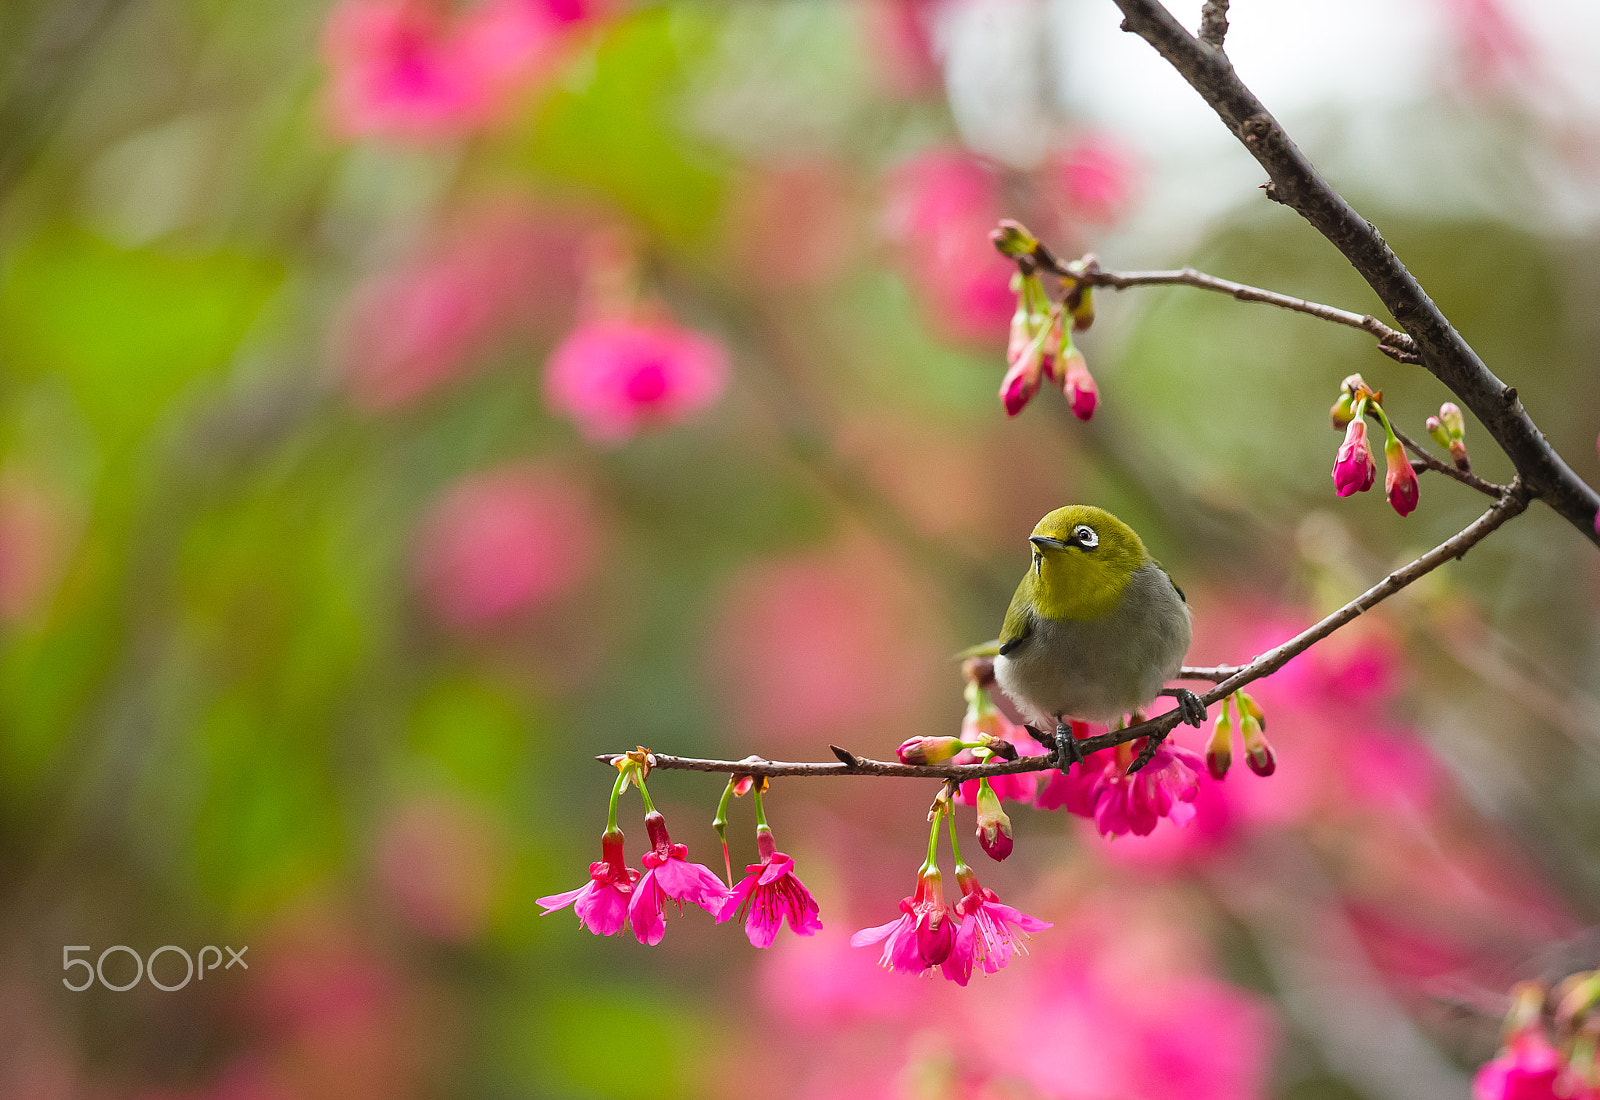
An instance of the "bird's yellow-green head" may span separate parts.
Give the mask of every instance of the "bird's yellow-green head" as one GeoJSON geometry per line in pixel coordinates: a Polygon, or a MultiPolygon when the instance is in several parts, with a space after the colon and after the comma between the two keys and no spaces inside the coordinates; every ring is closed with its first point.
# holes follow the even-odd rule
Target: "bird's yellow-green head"
{"type": "Polygon", "coordinates": [[[1136,532],[1104,509],[1074,504],[1049,513],[1037,525],[1029,539],[1033,553],[1029,576],[1035,612],[1049,619],[1081,620],[1098,618],[1114,610],[1133,574],[1152,559],[1136,532]]]}

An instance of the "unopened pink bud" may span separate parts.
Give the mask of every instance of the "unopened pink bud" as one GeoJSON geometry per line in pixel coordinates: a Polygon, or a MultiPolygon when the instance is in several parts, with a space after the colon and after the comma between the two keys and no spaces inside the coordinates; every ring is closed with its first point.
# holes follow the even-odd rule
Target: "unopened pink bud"
{"type": "Polygon", "coordinates": [[[1085,422],[1091,418],[1097,405],[1098,397],[1097,385],[1089,371],[1084,356],[1075,348],[1065,349],[1057,368],[1062,380],[1063,391],[1075,416],[1085,422]]]}
{"type": "Polygon", "coordinates": [[[998,798],[987,782],[980,785],[977,799],[977,838],[984,851],[996,861],[1004,861],[1013,851],[1013,837],[1010,819],[1005,813],[998,798]]]}
{"type": "Polygon", "coordinates": [[[1039,242],[1023,225],[1011,219],[1005,219],[1000,222],[997,228],[990,233],[990,240],[1001,254],[1013,259],[1030,254],[1038,248],[1039,242]]]}
{"type": "Polygon", "coordinates": [[[1218,718],[1213,734],[1208,742],[1205,755],[1208,771],[1212,778],[1218,780],[1224,779],[1231,766],[1232,754],[1232,726],[1226,708],[1218,718]]]}
{"type": "Polygon", "coordinates": [[[1464,417],[1458,406],[1450,402],[1446,402],[1440,406],[1438,419],[1450,438],[1459,439],[1464,438],[1464,417]]]}
{"type": "Polygon", "coordinates": [[[897,754],[899,761],[906,764],[926,765],[943,763],[953,758],[965,748],[960,738],[947,736],[915,737],[907,739],[898,747],[897,754]]]}
{"type": "Polygon", "coordinates": [[[1265,737],[1260,725],[1252,715],[1245,714],[1239,724],[1246,755],[1246,761],[1251,770],[1259,776],[1269,776],[1275,772],[1276,766],[1275,752],[1265,737]]]}
{"type": "Polygon", "coordinates": [[[1397,438],[1390,438],[1385,448],[1387,466],[1386,485],[1386,497],[1396,512],[1403,517],[1409,515],[1417,505],[1419,497],[1419,481],[1397,438]]]}
{"type": "Polygon", "coordinates": [[[1008,416],[1016,416],[1022,411],[1040,388],[1042,368],[1042,357],[1036,350],[1011,367],[1003,379],[999,393],[1008,416]]]}
{"type": "Polygon", "coordinates": [[[1332,473],[1338,495],[1342,497],[1369,490],[1376,481],[1376,465],[1367,442],[1367,427],[1364,419],[1352,419],[1347,427],[1345,439],[1338,452],[1332,473]]]}
{"type": "Polygon", "coordinates": [[[1426,429],[1430,437],[1440,446],[1448,448],[1451,442],[1449,433],[1438,417],[1430,416],[1425,422],[1426,429]]]}

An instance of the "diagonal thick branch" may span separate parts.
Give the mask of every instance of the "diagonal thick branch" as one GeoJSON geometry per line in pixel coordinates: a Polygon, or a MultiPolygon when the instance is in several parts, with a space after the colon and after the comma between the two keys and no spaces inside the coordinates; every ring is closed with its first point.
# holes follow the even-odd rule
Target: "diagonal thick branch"
{"type": "Polygon", "coordinates": [[[1325,180],[1235,72],[1228,58],[1216,44],[1191,35],[1158,0],[1114,0],[1124,16],[1123,28],[1144,38],[1183,76],[1270,175],[1269,196],[1295,210],[1346,256],[1415,344],[1423,366],[1448,387],[1506,453],[1528,491],[1566,519],[1597,546],[1600,542],[1595,523],[1600,494],[1583,482],[1550,445],[1520,403],[1516,392],[1491,372],[1386,243],[1381,234],[1325,180]]]}
{"type": "MultiPolygon", "coordinates": [[[[1199,697],[1208,706],[1282,667],[1288,661],[1449,560],[1462,558],[1469,549],[1527,508],[1532,496],[1519,479],[1479,518],[1451,538],[1387,575],[1373,587],[1298,635],[1240,667],[1184,668],[1184,678],[1218,681],[1199,697]]],[[[965,765],[912,765],[868,759],[837,748],[838,762],[786,762],[751,759],[736,761],[692,758],[651,753],[652,768],[761,776],[890,776],[964,781],[986,776],[1048,770],[1056,766],[1053,756],[1023,757],[1013,761],[965,765]]],[[[1086,754],[1146,736],[1164,737],[1179,723],[1178,709],[1140,723],[1078,742],[1086,754]]],[[[611,765],[620,754],[603,754],[597,759],[611,765]]]]}

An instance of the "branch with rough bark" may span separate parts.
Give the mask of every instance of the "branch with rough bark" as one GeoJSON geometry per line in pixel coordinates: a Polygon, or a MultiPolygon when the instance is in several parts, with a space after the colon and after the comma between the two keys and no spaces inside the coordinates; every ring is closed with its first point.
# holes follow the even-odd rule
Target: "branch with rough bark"
{"type": "Polygon", "coordinates": [[[1600,545],[1596,522],[1600,494],[1581,480],[1553,448],[1518,400],[1517,391],[1492,373],[1371,224],[1328,183],[1240,78],[1221,49],[1216,17],[1226,5],[1210,3],[1201,38],[1190,34],[1158,0],[1114,0],[1124,16],[1123,28],[1147,40],[1209,104],[1220,119],[1269,174],[1268,196],[1298,212],[1348,259],[1414,343],[1419,361],[1471,411],[1511,460],[1527,492],[1560,514],[1596,545],[1600,545]]]}
{"type": "MultiPolygon", "coordinates": [[[[1531,497],[1520,480],[1513,482],[1483,515],[1451,538],[1389,574],[1364,593],[1289,640],[1240,667],[1183,668],[1180,678],[1215,681],[1199,698],[1208,706],[1217,703],[1250,683],[1281,668],[1288,661],[1449,560],[1462,558],[1471,548],[1528,507],[1531,497]]],[[[989,776],[1048,770],[1057,766],[1055,755],[1024,757],[1015,760],[965,765],[915,765],[873,760],[836,747],[837,762],[784,762],[750,758],[738,761],[705,759],[650,753],[650,766],[655,768],[758,776],[889,776],[942,779],[959,782],[989,776]]],[[[1160,741],[1179,723],[1180,711],[1175,709],[1152,719],[1077,742],[1084,754],[1145,737],[1160,741]]],[[[622,754],[603,754],[596,759],[612,765],[622,754]]]]}

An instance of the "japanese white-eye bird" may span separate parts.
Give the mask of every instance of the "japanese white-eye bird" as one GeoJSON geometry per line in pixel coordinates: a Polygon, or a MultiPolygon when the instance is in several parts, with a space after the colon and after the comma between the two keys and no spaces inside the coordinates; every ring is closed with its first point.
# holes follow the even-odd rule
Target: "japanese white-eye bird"
{"type": "Polygon", "coordinates": [[[964,652],[963,656],[992,656],[996,681],[1033,728],[1054,731],[1061,765],[1081,759],[1067,719],[1105,721],[1138,714],[1160,694],[1176,697],[1184,720],[1198,726],[1205,719],[1205,707],[1191,691],[1165,688],[1180,670],[1191,640],[1191,614],[1184,595],[1130,527],[1101,508],[1074,504],[1051,512],[1039,522],[1029,537],[1033,557],[1005,615],[999,639],[964,652]]]}

